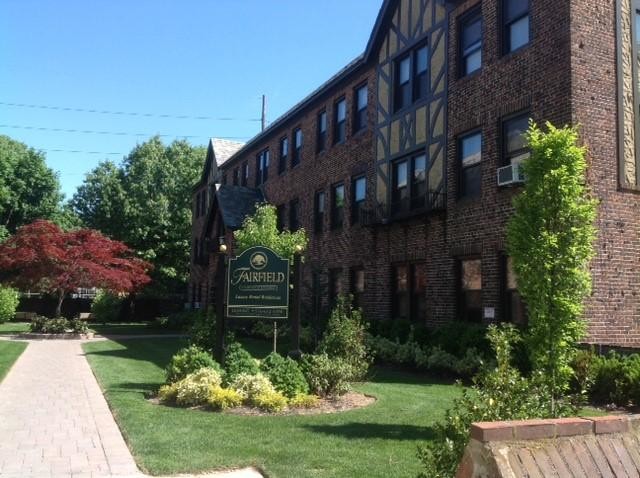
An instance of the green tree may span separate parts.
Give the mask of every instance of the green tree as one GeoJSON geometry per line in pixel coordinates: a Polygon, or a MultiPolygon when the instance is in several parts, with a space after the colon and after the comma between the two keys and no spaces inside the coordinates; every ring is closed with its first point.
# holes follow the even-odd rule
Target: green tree
{"type": "Polygon", "coordinates": [[[547,122],[545,133],[532,123],[527,134],[531,157],[522,164],[526,180],[523,191],[514,200],[515,213],[508,226],[507,235],[508,251],[513,259],[519,290],[527,306],[529,322],[526,340],[534,367],[548,380],[552,396],[550,401],[551,413],[555,411],[557,399],[566,392],[571,374],[570,363],[579,340],[585,335],[585,322],[581,319],[584,298],[591,292],[591,277],[588,267],[594,252],[596,201],[590,197],[585,178],[586,169],[585,148],[578,145],[578,133],[576,129],[567,127],[559,129],[547,122]]]}
{"type": "Polygon", "coordinates": [[[269,247],[282,257],[287,257],[292,262],[295,252],[305,250],[308,240],[304,228],[293,232],[286,230],[279,232],[277,226],[277,215],[275,206],[267,204],[262,204],[257,206],[255,213],[251,216],[245,218],[242,228],[234,232],[234,236],[237,248],[237,253],[241,253],[248,248],[259,245],[269,247]]]}
{"type": "Polygon", "coordinates": [[[166,147],[158,137],[154,137],[135,147],[119,167],[111,162],[103,162],[88,175],[71,201],[73,209],[87,226],[99,230],[112,238],[122,241],[140,253],[142,257],[153,264],[153,292],[158,293],[181,291],[187,279],[189,268],[191,225],[191,189],[200,176],[206,152],[205,148],[192,146],[185,141],[175,141],[166,147]]]}
{"type": "Polygon", "coordinates": [[[61,212],[61,203],[63,196],[60,191],[60,185],[56,173],[47,166],[44,154],[4,135],[0,135],[0,229],[0,235],[13,234],[18,227],[32,222],[37,219],[48,219],[55,220],[61,212]]]}

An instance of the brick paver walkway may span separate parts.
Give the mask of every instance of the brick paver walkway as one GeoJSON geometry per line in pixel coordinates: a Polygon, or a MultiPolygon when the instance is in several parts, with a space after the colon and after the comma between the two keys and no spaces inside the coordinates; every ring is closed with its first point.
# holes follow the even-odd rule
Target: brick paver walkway
{"type": "MultiPolygon", "coordinates": [[[[0,478],[36,478],[127,477],[144,478],[143,474],[139,472],[84,356],[78,340],[47,340],[31,342],[0,385],[0,478]]],[[[226,476],[257,477],[262,476],[252,470],[244,470],[226,476]]]]}

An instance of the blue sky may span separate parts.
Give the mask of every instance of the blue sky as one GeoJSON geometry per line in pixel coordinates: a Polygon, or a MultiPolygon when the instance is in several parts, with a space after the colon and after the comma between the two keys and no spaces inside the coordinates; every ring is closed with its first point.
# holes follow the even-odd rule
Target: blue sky
{"type": "Polygon", "coordinates": [[[274,120],[364,50],[382,0],[103,0],[1,0],[0,11],[0,132],[46,153],[48,165],[59,173],[63,191],[69,198],[88,172],[103,159],[119,161],[137,144],[154,134],[166,134],[165,142],[185,137],[194,144],[205,144],[211,136],[245,140],[259,132],[261,94],[267,95],[267,119],[274,120]],[[10,104],[31,105],[131,113],[149,113],[153,116],[90,113],[10,104]],[[158,117],[163,115],[207,116],[206,120],[158,117]],[[125,133],[121,135],[55,131],[51,129],[125,133]],[[83,151],[75,153],[52,150],[83,151]]]}

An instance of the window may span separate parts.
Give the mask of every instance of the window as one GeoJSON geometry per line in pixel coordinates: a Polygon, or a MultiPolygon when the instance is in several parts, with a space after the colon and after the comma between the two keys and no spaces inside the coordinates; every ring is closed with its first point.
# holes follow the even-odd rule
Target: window
{"type": "Polygon", "coordinates": [[[520,48],[529,43],[530,35],[529,0],[502,0],[502,19],[503,27],[502,38],[503,54],[507,54],[520,48]]]}
{"type": "Polygon", "coordinates": [[[314,204],[314,229],[316,233],[321,233],[323,232],[325,212],[325,191],[319,191],[315,193],[314,204]]]}
{"type": "Polygon", "coordinates": [[[354,133],[359,131],[367,127],[367,116],[368,94],[368,89],[366,84],[357,88],[355,92],[355,104],[353,128],[354,133]]]}
{"type": "Polygon", "coordinates": [[[284,230],[285,226],[285,206],[286,205],[283,204],[276,206],[277,230],[281,232],[284,230]]]}
{"type": "Polygon", "coordinates": [[[342,268],[337,268],[335,269],[329,269],[329,304],[332,309],[335,304],[337,297],[343,293],[342,286],[342,268]]]}
{"type": "Polygon", "coordinates": [[[392,313],[394,319],[401,319],[422,322],[426,319],[426,272],[424,264],[398,264],[393,267],[393,288],[392,313]]]}
{"type": "Polygon", "coordinates": [[[526,140],[525,134],[528,128],[529,117],[528,113],[516,116],[503,121],[502,130],[502,141],[503,165],[517,164],[529,157],[530,153],[526,140]]]}
{"type": "Polygon", "coordinates": [[[365,176],[361,176],[354,179],[352,183],[352,191],[351,214],[351,220],[353,225],[360,222],[360,216],[363,205],[366,198],[366,180],[365,176]]]}
{"type": "Polygon", "coordinates": [[[344,220],[344,206],[345,202],[344,185],[342,184],[333,185],[332,192],[331,215],[331,225],[332,229],[337,229],[342,227],[344,220]]]}
{"type": "Polygon", "coordinates": [[[480,322],[482,318],[482,266],[481,259],[477,258],[468,258],[459,261],[459,315],[462,320],[474,322],[480,322]]]}
{"type": "Polygon", "coordinates": [[[353,297],[353,306],[357,308],[362,307],[363,303],[363,297],[365,289],[365,275],[363,267],[353,267],[351,270],[351,282],[350,280],[351,288],[350,294],[351,293],[353,297]]]}
{"type": "Polygon", "coordinates": [[[504,300],[505,320],[518,325],[526,325],[527,321],[524,303],[517,289],[517,278],[513,266],[513,262],[511,257],[505,257],[505,272],[504,277],[505,281],[504,290],[504,300]]]}
{"type": "Polygon", "coordinates": [[[303,136],[301,128],[296,128],[293,133],[293,145],[294,147],[292,157],[291,166],[293,167],[299,164],[301,159],[302,148],[303,142],[303,136]]]}
{"type": "Polygon", "coordinates": [[[284,173],[286,169],[286,165],[288,158],[289,142],[287,137],[280,138],[280,145],[278,170],[279,174],[284,173]]]}
{"type": "Polygon", "coordinates": [[[394,110],[398,111],[427,96],[428,88],[428,45],[422,45],[405,55],[396,62],[395,67],[394,110]]]}
{"type": "Polygon", "coordinates": [[[327,116],[326,111],[322,110],[318,115],[317,120],[317,152],[320,152],[324,150],[326,146],[327,126],[327,116]]]}
{"type": "Polygon", "coordinates": [[[481,11],[479,8],[464,16],[459,25],[459,56],[460,60],[459,65],[460,77],[463,77],[471,73],[480,69],[482,65],[482,20],[481,11]]]}
{"type": "Polygon", "coordinates": [[[480,195],[481,187],[481,160],[482,138],[481,132],[475,132],[462,137],[458,141],[459,180],[458,191],[458,197],[476,197],[480,195]]]}
{"type": "Polygon", "coordinates": [[[259,153],[256,157],[256,186],[260,185],[267,181],[268,177],[268,170],[270,158],[269,157],[269,150],[265,149],[259,153]]]}
{"type": "Polygon", "coordinates": [[[236,186],[239,184],[239,180],[240,176],[239,168],[236,167],[233,172],[233,185],[236,186]]]}
{"type": "Polygon", "coordinates": [[[343,142],[346,138],[346,99],[342,98],[335,103],[334,108],[334,144],[343,142]]]}
{"type": "Polygon", "coordinates": [[[248,182],[249,174],[249,166],[248,162],[244,162],[242,168],[242,172],[241,185],[243,186],[247,186],[248,182]]]}
{"type": "Polygon", "coordinates": [[[299,219],[299,199],[294,199],[290,201],[289,208],[289,228],[292,232],[297,230],[300,228],[299,219]]]}
{"type": "Polygon", "coordinates": [[[397,161],[393,163],[392,194],[392,213],[396,214],[426,207],[427,186],[426,175],[426,155],[420,154],[415,156],[397,161]]]}

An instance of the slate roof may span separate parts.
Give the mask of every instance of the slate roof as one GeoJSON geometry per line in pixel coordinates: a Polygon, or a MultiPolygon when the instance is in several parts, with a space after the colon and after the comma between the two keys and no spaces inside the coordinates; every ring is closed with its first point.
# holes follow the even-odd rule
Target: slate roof
{"type": "Polygon", "coordinates": [[[227,228],[234,230],[241,227],[245,217],[254,213],[256,208],[256,204],[264,202],[264,196],[260,190],[241,186],[225,185],[221,185],[216,192],[216,197],[219,209],[224,223],[227,228]]]}
{"type": "Polygon", "coordinates": [[[245,143],[216,138],[211,138],[211,142],[213,149],[217,165],[219,166],[223,163],[230,157],[238,151],[243,147],[245,143]]]}

